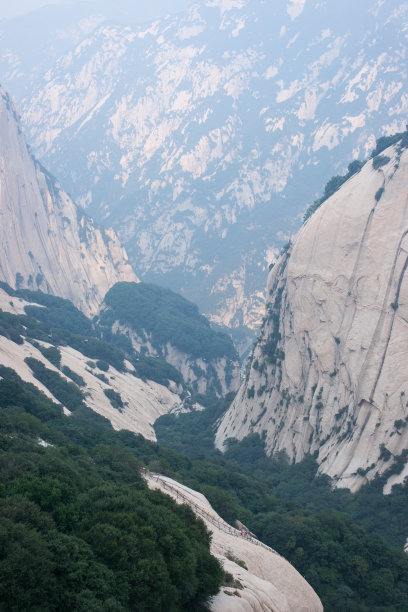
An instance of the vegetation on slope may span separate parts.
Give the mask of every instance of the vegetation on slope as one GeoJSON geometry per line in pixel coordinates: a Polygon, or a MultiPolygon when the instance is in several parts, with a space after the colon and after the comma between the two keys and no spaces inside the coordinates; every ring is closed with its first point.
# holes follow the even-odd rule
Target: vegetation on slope
{"type": "MultiPolygon", "coordinates": [[[[24,342],[22,336],[56,345],[69,345],[91,359],[105,362],[119,370],[123,370],[125,357],[133,364],[137,376],[145,380],[149,379],[166,386],[172,381],[184,388],[185,384],[180,371],[160,357],[155,357],[134,351],[129,338],[123,334],[112,334],[112,325],[118,319],[134,328],[143,338],[145,332],[152,334],[153,342],[159,353],[167,342],[195,357],[207,359],[224,356],[230,359],[238,359],[233,343],[227,334],[213,331],[207,319],[199,314],[197,306],[167,289],[142,283],[119,283],[108,292],[106,299],[111,308],[103,312],[100,318],[92,323],[68,300],[29,290],[14,290],[5,283],[0,283],[0,287],[12,297],[20,297],[31,303],[25,307],[26,315],[16,315],[0,312],[0,334],[18,343],[24,342]]],[[[210,367],[209,376],[214,372],[210,367]]],[[[44,349],[37,346],[44,354],[44,349]]]]}
{"type": "Polygon", "coordinates": [[[226,397],[220,400],[197,394],[191,397],[191,403],[196,402],[205,407],[205,410],[195,411],[182,415],[178,418],[171,414],[164,414],[155,421],[154,427],[157,438],[161,443],[167,445],[180,453],[183,453],[192,458],[207,456],[222,456],[219,452],[215,450],[214,445],[215,425],[217,421],[225,412],[233,400],[235,393],[229,393],[226,397]]]}
{"type": "Polygon", "coordinates": [[[210,537],[204,525],[188,507],[176,505],[171,499],[157,491],[149,491],[139,475],[140,464],[130,442],[129,448],[104,420],[83,408],[70,418],[64,417],[60,409],[45,398],[32,386],[22,383],[14,373],[3,368],[0,383],[0,543],[0,610],[24,610],[159,611],[200,610],[208,596],[217,592],[222,579],[221,567],[209,552],[210,537]],[[37,443],[40,436],[52,445],[45,448],[37,443]]]}
{"type": "MultiPolygon", "coordinates": [[[[403,549],[407,537],[406,528],[406,516],[408,505],[408,485],[394,485],[391,495],[383,495],[382,491],[393,469],[398,469],[398,461],[396,466],[359,489],[354,495],[347,489],[333,489],[330,477],[323,474],[318,475],[318,464],[315,458],[308,455],[299,463],[290,463],[285,453],[279,453],[271,457],[266,456],[264,443],[257,434],[251,434],[240,442],[234,439],[229,440],[228,451],[223,455],[214,449],[213,443],[217,420],[225,412],[227,401],[222,402],[215,400],[206,403],[202,398],[200,403],[209,407],[204,411],[177,416],[165,414],[155,422],[155,430],[158,441],[193,458],[204,457],[221,457],[238,463],[246,471],[264,482],[277,498],[295,503],[312,512],[318,512],[325,509],[332,508],[349,513],[355,521],[367,531],[378,533],[392,545],[403,549]]],[[[404,466],[401,461],[400,470],[404,466]]]]}
{"type": "Polygon", "coordinates": [[[156,421],[155,428],[159,443],[171,445],[174,450],[185,452],[192,458],[188,469],[178,469],[187,484],[202,491],[221,515],[230,522],[237,518],[243,522],[265,542],[282,554],[304,575],[322,599],[326,611],[388,612],[408,610],[408,560],[402,551],[406,536],[406,512],[408,504],[408,487],[394,487],[393,494],[388,496],[382,495],[383,482],[380,478],[353,495],[347,490],[332,490],[328,476],[317,476],[317,463],[311,456],[307,457],[299,464],[290,464],[284,454],[270,459],[265,455],[264,444],[257,435],[250,436],[240,443],[231,440],[228,451],[222,456],[211,448],[209,441],[214,434],[216,421],[225,409],[224,404],[213,402],[207,411],[177,416],[167,415],[156,421]],[[400,550],[393,548],[390,543],[400,546],[400,550]],[[204,432],[204,441],[201,445],[201,432],[204,432]]]}
{"type": "Polygon", "coordinates": [[[130,341],[126,336],[99,328],[97,324],[93,324],[67,300],[61,298],[27,290],[14,290],[5,283],[0,283],[0,287],[12,297],[20,297],[31,303],[38,303],[40,307],[33,304],[25,307],[26,315],[14,315],[0,310],[0,334],[19,344],[23,343],[23,336],[29,339],[43,354],[52,363],[58,368],[56,346],[68,345],[80,352],[85,356],[98,361],[99,365],[105,363],[107,368],[111,365],[120,371],[124,369],[124,360],[129,358],[135,369],[135,374],[144,380],[149,379],[167,386],[170,379],[183,387],[184,382],[181,373],[170,364],[162,359],[134,352],[130,341]],[[55,346],[48,348],[43,348],[36,340],[49,343],[55,346]]]}
{"type": "Polygon", "coordinates": [[[22,289],[14,290],[5,283],[0,283],[0,287],[12,297],[22,298],[28,302],[37,304],[40,306],[32,305],[26,306],[25,311],[28,315],[44,323],[51,328],[56,328],[83,335],[88,336],[93,334],[91,321],[70,302],[69,300],[43,293],[39,291],[33,291],[22,289]]]}
{"type": "Polygon", "coordinates": [[[25,361],[32,371],[35,378],[41,382],[53,395],[58,400],[67,408],[70,410],[74,410],[82,406],[84,397],[77,385],[72,382],[67,382],[59,373],[44,366],[43,362],[31,357],[27,357],[25,361]]]}
{"type": "Polygon", "coordinates": [[[361,170],[365,163],[359,160],[355,160],[349,164],[347,173],[344,175],[336,175],[331,178],[326,185],[322,196],[313,202],[313,204],[308,207],[303,218],[303,223],[332,195],[350,178],[355,174],[361,170]]]}
{"type": "Polygon", "coordinates": [[[147,283],[132,283],[120,282],[110,289],[105,297],[105,302],[109,308],[101,314],[100,323],[105,326],[110,327],[118,319],[121,324],[130,326],[142,339],[147,331],[151,336],[151,341],[154,347],[160,352],[161,348],[169,343],[181,351],[191,355],[196,358],[212,359],[220,357],[226,357],[230,359],[237,359],[237,355],[231,339],[225,334],[212,330],[208,321],[204,316],[200,314],[196,305],[168,289],[147,283]]]}
{"type": "Polygon", "coordinates": [[[408,125],[406,132],[401,132],[388,136],[381,137],[376,140],[376,147],[372,152],[370,157],[373,158],[380,154],[387,148],[399,142],[401,149],[408,147],[408,125]]]}
{"type": "MultiPolygon", "coordinates": [[[[222,414],[231,398],[219,402],[208,398],[195,398],[208,407],[205,411],[177,417],[163,416],[156,428],[159,440],[171,443],[177,450],[151,443],[127,431],[114,432],[109,423],[79,403],[71,417],[63,417],[62,411],[29,385],[22,383],[14,372],[0,366],[0,420],[3,432],[0,438],[0,515],[4,533],[11,533],[11,545],[4,544],[0,567],[0,585],[4,585],[5,609],[29,610],[38,608],[39,597],[45,602],[42,609],[63,609],[63,601],[70,602],[71,609],[131,610],[137,595],[138,610],[163,610],[163,601],[154,589],[164,589],[171,609],[198,609],[205,598],[197,583],[204,584],[205,595],[212,593],[221,579],[211,557],[188,557],[186,541],[176,536],[179,517],[168,516],[159,501],[156,515],[155,502],[138,477],[139,465],[170,475],[207,495],[214,507],[229,523],[238,518],[267,543],[287,557],[316,589],[327,611],[390,612],[408,610],[408,559],[376,535],[363,531],[364,524],[372,531],[381,529],[395,542],[395,526],[400,528],[399,546],[405,529],[406,489],[398,487],[399,496],[382,497],[378,482],[366,488],[366,499],[343,492],[331,492],[329,479],[316,476],[316,462],[311,458],[294,467],[283,458],[266,459],[262,443],[255,435],[240,444],[232,444],[225,458],[212,450],[215,421],[222,414]],[[36,444],[39,438],[54,446],[45,448],[36,444]],[[36,557],[45,579],[37,578],[36,557]],[[19,514],[8,506],[15,506],[30,509],[19,514]],[[13,570],[17,563],[22,566],[21,579],[13,570]],[[41,516],[33,527],[28,516],[41,516]],[[347,510],[360,524],[338,510],[347,510]],[[179,580],[181,573],[187,577],[187,584],[179,580]],[[393,527],[386,532],[385,522],[393,527]]],[[[32,317],[10,317],[7,330],[51,343],[67,337],[87,351],[85,339],[68,330],[52,329],[32,317]]],[[[113,338],[117,347],[106,341],[106,369],[111,349],[123,362],[126,339],[113,338]]],[[[191,546],[208,556],[208,535],[203,534],[191,546]]],[[[58,351],[45,349],[47,356],[58,364],[58,351]]],[[[43,366],[37,375],[48,377],[51,370],[43,366]]],[[[98,338],[87,336],[87,340],[100,342],[98,338]]]]}
{"type": "MultiPolygon", "coordinates": [[[[313,202],[307,209],[303,218],[303,223],[332,195],[350,178],[360,170],[365,165],[366,161],[355,160],[348,165],[348,170],[346,174],[333,176],[326,185],[322,196],[313,202]]],[[[391,160],[385,156],[381,156],[382,151],[396,143],[400,143],[400,150],[408,147],[408,128],[405,132],[397,133],[393,135],[379,138],[376,142],[376,146],[370,156],[373,160],[373,168],[377,169],[391,160]]]]}

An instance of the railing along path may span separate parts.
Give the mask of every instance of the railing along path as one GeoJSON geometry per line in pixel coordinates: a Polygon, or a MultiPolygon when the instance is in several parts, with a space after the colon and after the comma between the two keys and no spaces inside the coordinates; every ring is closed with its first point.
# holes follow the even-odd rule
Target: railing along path
{"type": "Polygon", "coordinates": [[[183,493],[177,487],[173,486],[159,474],[152,473],[145,469],[142,469],[142,473],[145,478],[150,478],[161,484],[162,487],[175,495],[177,499],[180,499],[192,508],[194,512],[219,529],[230,535],[245,539],[279,556],[279,553],[259,540],[252,534],[252,535],[247,532],[239,530],[231,526],[223,520],[216,517],[201,507],[183,493]]]}

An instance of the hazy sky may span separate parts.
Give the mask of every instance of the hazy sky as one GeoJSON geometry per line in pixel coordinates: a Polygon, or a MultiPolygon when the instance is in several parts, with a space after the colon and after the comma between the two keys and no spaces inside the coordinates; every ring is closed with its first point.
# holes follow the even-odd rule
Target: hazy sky
{"type": "Polygon", "coordinates": [[[78,0],[15,0],[13,1],[8,1],[0,2],[0,18],[9,18],[21,15],[40,7],[46,4],[69,4],[74,2],[78,0]]]}
{"type": "MultiPolygon", "coordinates": [[[[0,0],[0,19],[5,18],[10,18],[22,15],[47,4],[73,4],[79,0],[0,0]]],[[[179,10],[191,4],[193,0],[128,0],[130,6],[132,7],[133,11],[137,10],[138,4],[143,14],[149,6],[149,13],[156,13],[155,18],[168,12],[173,12],[173,10],[179,10]]],[[[94,1],[96,8],[100,2],[104,3],[108,0],[87,0],[94,1]]],[[[118,3],[114,0],[110,0],[113,6],[118,3]]],[[[121,0],[122,5],[127,1],[121,0]]]]}

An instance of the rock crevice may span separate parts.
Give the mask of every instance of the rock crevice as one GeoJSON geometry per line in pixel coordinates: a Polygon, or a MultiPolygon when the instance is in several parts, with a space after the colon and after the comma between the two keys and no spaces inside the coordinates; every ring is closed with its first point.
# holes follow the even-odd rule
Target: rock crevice
{"type": "MultiPolygon", "coordinates": [[[[218,428],[215,444],[222,449],[228,437],[241,439],[253,431],[263,435],[269,454],[285,450],[290,459],[301,460],[306,453],[316,454],[321,470],[331,476],[339,485],[356,489],[365,481],[385,472],[408,444],[408,368],[406,354],[408,343],[408,259],[405,247],[408,225],[407,193],[408,151],[397,144],[383,153],[387,161],[378,170],[371,160],[319,208],[301,229],[290,250],[271,271],[268,281],[267,315],[252,359],[248,377],[218,428]],[[255,421],[250,417],[261,412],[261,417],[255,421]]],[[[400,481],[395,473],[393,483],[400,481]]],[[[398,471],[403,479],[404,469],[398,471]]]]}

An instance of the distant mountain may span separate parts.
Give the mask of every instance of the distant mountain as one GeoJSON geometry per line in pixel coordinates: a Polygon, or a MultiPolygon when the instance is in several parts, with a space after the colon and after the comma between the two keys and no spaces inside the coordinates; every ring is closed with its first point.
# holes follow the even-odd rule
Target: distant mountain
{"type": "MultiPolygon", "coordinates": [[[[314,199],[323,179],[344,168],[344,161],[366,156],[378,136],[404,129],[408,108],[405,50],[408,4],[394,0],[333,3],[319,0],[213,0],[193,6],[189,11],[141,26],[116,23],[107,14],[72,13],[67,25],[61,17],[46,34],[47,45],[42,42],[44,24],[37,31],[35,21],[29,29],[35,52],[30,56],[22,39],[5,33],[0,48],[0,77],[20,103],[24,122],[36,155],[60,178],[77,200],[101,221],[114,225],[138,274],[146,280],[157,280],[193,299],[219,323],[230,325],[253,324],[260,320],[264,299],[263,288],[268,265],[297,227],[305,207],[314,199]]],[[[8,25],[10,33],[17,25],[13,20],[8,25]]]]}
{"type": "Polygon", "coordinates": [[[214,331],[205,317],[199,313],[197,306],[169,289],[146,283],[129,283],[121,282],[108,291],[97,320],[98,325],[107,332],[108,338],[111,333],[123,333],[131,342],[133,349],[143,354],[164,359],[180,372],[184,381],[194,392],[222,397],[231,391],[237,391],[240,383],[239,357],[228,334],[214,331]]]}
{"type": "Polygon", "coordinates": [[[104,230],[98,227],[93,220],[77,207],[57,182],[30,153],[25,141],[14,105],[5,91],[0,88],[0,211],[1,215],[0,234],[0,280],[16,288],[28,288],[68,298],[86,314],[95,314],[107,290],[119,280],[137,281],[136,276],[127,260],[127,256],[113,230],[104,230]]]}
{"type": "Polygon", "coordinates": [[[261,434],[269,454],[285,451],[291,460],[300,461],[307,453],[314,454],[323,473],[327,474],[340,486],[354,490],[379,474],[388,477],[384,492],[389,492],[393,484],[402,483],[408,474],[408,368],[407,363],[408,331],[408,241],[407,179],[408,175],[408,131],[392,146],[382,151],[387,140],[377,147],[374,156],[317,209],[302,228],[293,243],[270,272],[267,289],[267,311],[262,330],[253,354],[248,375],[236,398],[219,425],[216,442],[221,449],[229,437],[241,439],[253,432],[261,434]]]}

